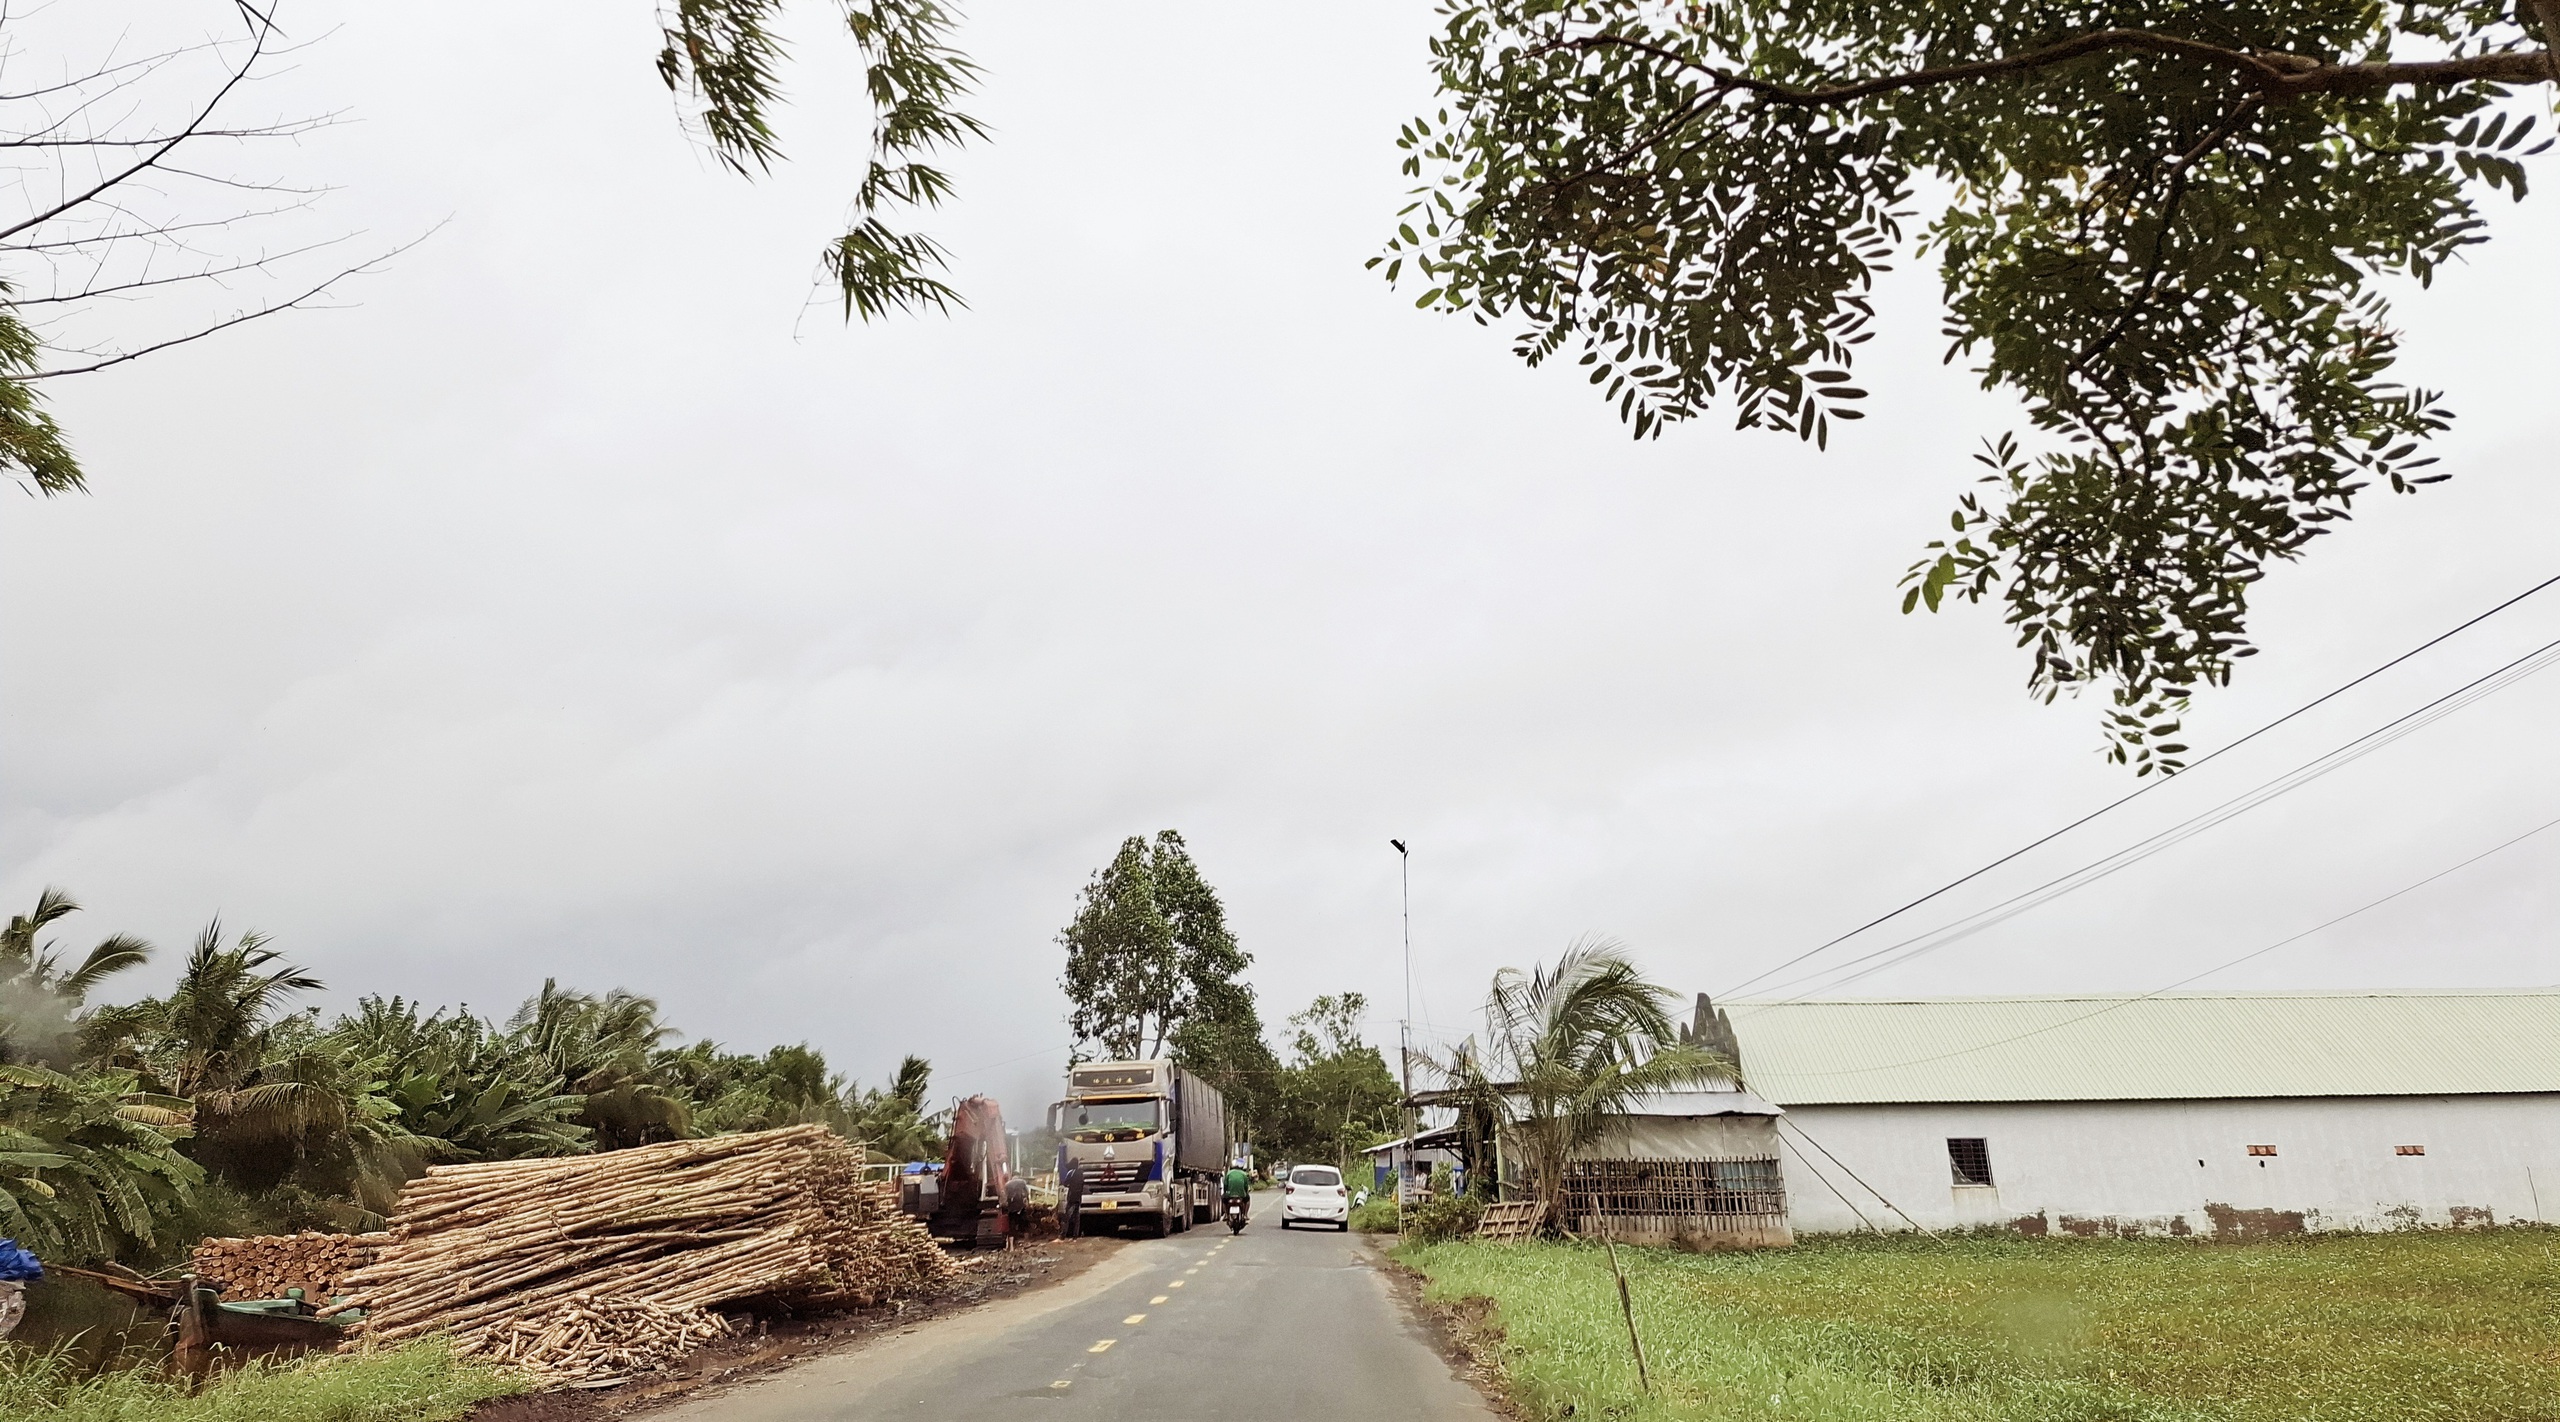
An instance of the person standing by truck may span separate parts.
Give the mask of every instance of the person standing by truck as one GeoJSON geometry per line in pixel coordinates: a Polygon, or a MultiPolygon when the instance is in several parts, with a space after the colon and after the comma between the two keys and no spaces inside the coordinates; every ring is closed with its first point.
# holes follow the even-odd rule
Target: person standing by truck
{"type": "Polygon", "coordinates": [[[1061,1163],[1060,1184],[1062,1193],[1061,1212],[1061,1236],[1068,1238],[1080,1237],[1080,1222],[1084,1193],[1084,1175],[1081,1163],[1069,1154],[1061,1163]]]}

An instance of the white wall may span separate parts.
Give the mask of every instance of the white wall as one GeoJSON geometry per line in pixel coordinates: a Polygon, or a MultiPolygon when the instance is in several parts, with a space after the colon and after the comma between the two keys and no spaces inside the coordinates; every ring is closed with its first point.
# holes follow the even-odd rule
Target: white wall
{"type": "Polygon", "coordinates": [[[2393,1097],[2136,1102],[1790,1106],[1781,1133],[1792,1223],[1800,1234],[1861,1229],[1842,1194],[1882,1228],[1908,1228],[1878,1194],[1932,1229],[1995,1223],[2073,1233],[2252,1233],[2560,1220],[2560,1095],[2393,1097]],[[1987,1140],[1994,1185],[1986,1188],[1953,1185],[1946,1141],[1959,1136],[1987,1140]],[[2251,1144],[2276,1145],[2275,1158],[2250,1158],[2251,1144]],[[2401,1145],[2424,1145],[2424,1156],[2395,1155],[2401,1145]]]}

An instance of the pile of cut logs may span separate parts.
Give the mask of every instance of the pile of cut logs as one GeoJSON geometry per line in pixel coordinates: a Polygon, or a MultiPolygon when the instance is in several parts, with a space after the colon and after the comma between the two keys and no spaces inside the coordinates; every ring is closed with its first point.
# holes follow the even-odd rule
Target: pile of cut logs
{"type": "Polygon", "coordinates": [[[347,1277],[371,1263],[389,1236],[379,1233],[354,1235],[305,1232],[296,1235],[211,1238],[200,1241],[191,1254],[190,1273],[219,1287],[225,1296],[235,1299],[281,1298],[291,1288],[300,1288],[314,1305],[345,1291],[347,1277]]]}
{"type": "MultiPolygon", "coordinates": [[[[548,1321],[571,1299],[633,1301],[680,1311],[753,1303],[797,1309],[865,1305],[939,1289],[958,1269],[918,1223],[898,1211],[893,1186],[862,1182],[858,1150],[825,1127],[812,1125],[564,1158],[436,1167],[404,1189],[377,1260],[348,1280],[352,1301],[368,1310],[366,1332],[377,1341],[394,1342],[443,1329],[465,1353],[487,1353],[529,1321],[548,1321]]],[[[547,1366],[562,1374],[585,1363],[562,1354],[547,1366]]]]}
{"type": "Polygon", "coordinates": [[[556,1384],[597,1383],[662,1366],[697,1345],[729,1333],[729,1325],[720,1315],[698,1308],[679,1308],[627,1297],[597,1297],[581,1293],[540,1315],[514,1319],[489,1331],[476,1351],[486,1360],[526,1371],[541,1381],[556,1384]]]}

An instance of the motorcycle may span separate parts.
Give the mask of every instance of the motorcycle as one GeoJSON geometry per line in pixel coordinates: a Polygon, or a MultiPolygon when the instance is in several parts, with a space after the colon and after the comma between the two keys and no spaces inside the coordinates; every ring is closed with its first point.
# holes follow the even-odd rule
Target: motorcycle
{"type": "Polygon", "coordinates": [[[1240,1233],[1246,1223],[1248,1201],[1241,1197],[1228,1197],[1224,1202],[1223,1216],[1232,1233],[1240,1233]]]}

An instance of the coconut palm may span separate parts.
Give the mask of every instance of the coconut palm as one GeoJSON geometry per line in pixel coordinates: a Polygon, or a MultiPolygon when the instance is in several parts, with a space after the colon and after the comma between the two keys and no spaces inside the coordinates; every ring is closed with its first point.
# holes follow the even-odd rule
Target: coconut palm
{"type": "Polygon", "coordinates": [[[1566,1163],[1575,1151],[1591,1144],[1649,1093],[1705,1086],[1732,1079],[1737,1067],[1729,1058],[1707,1047],[1681,1042],[1665,1007],[1674,994],[1645,980],[1620,945],[1612,941],[1585,939],[1572,944],[1554,965],[1525,972],[1507,967],[1495,975],[1486,1005],[1486,1032],[1435,1064],[1465,1114],[1495,1122],[1541,1201],[1560,1201],[1566,1163]]]}
{"type": "Polygon", "coordinates": [[[76,1055],[77,1040],[72,1021],[93,989],[110,976],[143,963],[152,951],[147,941],[121,934],[108,937],[89,950],[76,966],[65,967],[55,942],[38,942],[41,931],[81,908],[66,892],[49,886],[42,891],[32,913],[12,916],[0,932],[0,1062],[37,1062],[56,1067],[68,1066],[76,1055]]]}
{"type": "Polygon", "coordinates": [[[376,1211],[437,1149],[400,1126],[397,1107],[385,1096],[384,1063],[341,1050],[293,1000],[324,986],[319,979],[284,961],[263,936],[248,932],[226,947],[218,918],[198,935],[177,982],[166,996],[92,1012],[82,1024],[92,1055],[110,1065],[131,1069],[157,1090],[192,1102],[195,1135],[188,1152],[213,1173],[248,1191],[267,1191],[297,1172],[316,1173],[324,1193],[347,1191],[376,1211]]]}
{"type": "Polygon", "coordinates": [[[530,1051],[565,1083],[564,1091],[585,1098],[577,1120],[595,1132],[597,1149],[612,1149],[689,1136],[692,1132],[691,1102],[664,1079],[658,1059],[663,1044],[678,1033],[660,1022],[657,1001],[617,988],[601,996],[565,989],[548,978],[539,992],[523,1004],[508,1024],[511,1037],[530,1051]]]}

